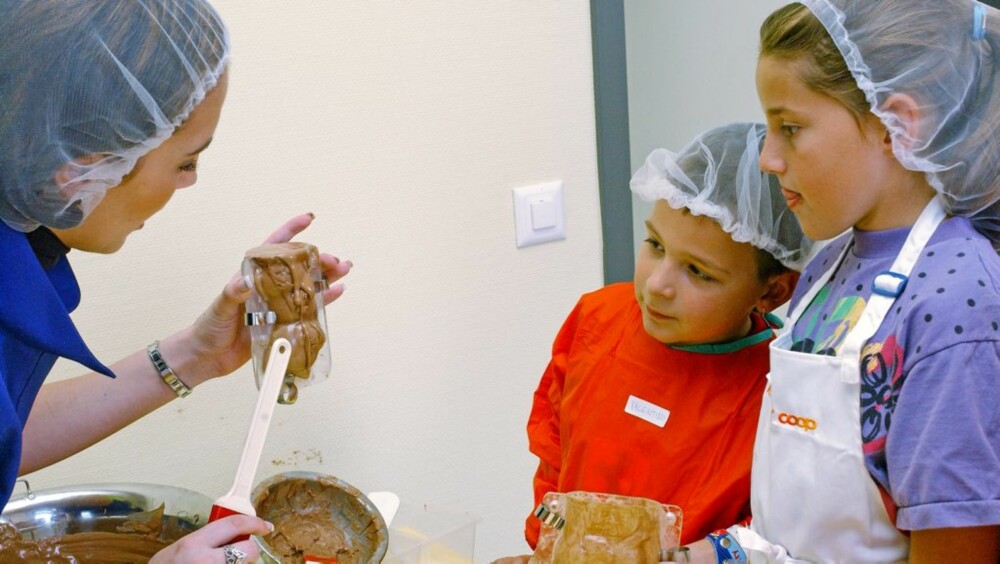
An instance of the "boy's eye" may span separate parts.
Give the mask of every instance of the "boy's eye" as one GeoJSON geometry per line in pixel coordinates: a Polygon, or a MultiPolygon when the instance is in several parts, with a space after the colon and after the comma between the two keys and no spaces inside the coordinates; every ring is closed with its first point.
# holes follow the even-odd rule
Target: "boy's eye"
{"type": "Polygon", "coordinates": [[[180,166],[179,169],[184,172],[196,172],[198,163],[196,159],[185,163],[180,166]]]}
{"type": "Polygon", "coordinates": [[[688,268],[692,275],[693,275],[699,279],[706,281],[715,281],[715,278],[701,270],[695,265],[691,263],[688,268]]]}
{"type": "Polygon", "coordinates": [[[658,252],[662,252],[663,248],[659,241],[651,237],[649,237],[644,240],[644,243],[648,244],[653,250],[658,252]]]}

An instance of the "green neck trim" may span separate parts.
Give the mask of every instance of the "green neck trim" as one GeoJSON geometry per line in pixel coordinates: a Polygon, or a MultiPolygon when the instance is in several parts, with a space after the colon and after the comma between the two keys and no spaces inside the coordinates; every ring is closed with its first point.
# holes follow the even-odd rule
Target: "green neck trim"
{"type": "Polygon", "coordinates": [[[774,335],[773,327],[779,329],[783,327],[783,323],[780,318],[770,313],[766,313],[764,316],[765,321],[768,326],[760,331],[730,342],[723,343],[685,345],[666,345],[670,348],[681,351],[705,354],[728,354],[752,346],[756,345],[769,339],[774,335]]]}

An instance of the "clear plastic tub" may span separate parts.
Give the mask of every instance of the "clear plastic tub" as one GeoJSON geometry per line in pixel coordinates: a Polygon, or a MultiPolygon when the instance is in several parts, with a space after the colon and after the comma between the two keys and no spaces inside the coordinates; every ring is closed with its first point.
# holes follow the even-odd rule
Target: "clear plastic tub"
{"type": "Polygon", "coordinates": [[[475,545],[475,529],[479,521],[478,517],[466,512],[420,504],[410,504],[403,502],[392,521],[389,531],[389,548],[383,564],[472,564],[475,545]]]}

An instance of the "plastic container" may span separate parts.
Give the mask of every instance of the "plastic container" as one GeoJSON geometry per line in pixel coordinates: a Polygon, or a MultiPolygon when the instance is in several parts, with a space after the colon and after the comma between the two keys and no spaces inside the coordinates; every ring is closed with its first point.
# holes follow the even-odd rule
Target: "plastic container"
{"type": "Polygon", "coordinates": [[[470,513],[420,504],[411,504],[402,502],[389,528],[389,545],[387,554],[383,561],[384,564],[472,564],[475,545],[475,530],[480,518],[470,513]]]}

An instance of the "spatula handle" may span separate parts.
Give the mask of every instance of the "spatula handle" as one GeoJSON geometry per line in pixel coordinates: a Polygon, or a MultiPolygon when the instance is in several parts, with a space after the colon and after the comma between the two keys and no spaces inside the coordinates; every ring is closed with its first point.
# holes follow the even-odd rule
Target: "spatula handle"
{"type": "MultiPolygon", "coordinates": [[[[217,499],[212,507],[208,521],[211,522],[230,515],[241,514],[256,515],[253,506],[249,498],[253,479],[255,475],[272,415],[275,407],[291,354],[291,344],[287,339],[277,338],[272,344],[258,395],[256,406],[252,417],[234,482],[229,492],[217,499]]],[[[238,542],[250,537],[242,535],[229,542],[238,542]]]]}

